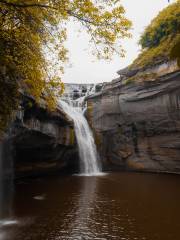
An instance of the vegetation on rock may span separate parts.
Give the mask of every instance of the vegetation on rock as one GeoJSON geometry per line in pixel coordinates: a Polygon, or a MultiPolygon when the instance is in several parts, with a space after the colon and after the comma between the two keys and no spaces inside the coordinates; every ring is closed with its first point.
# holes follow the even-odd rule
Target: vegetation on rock
{"type": "Polygon", "coordinates": [[[170,5],[166,8],[160,12],[156,18],[152,20],[151,24],[147,27],[141,37],[139,42],[142,47],[142,52],[134,62],[132,65],[132,67],[136,66],[141,67],[152,65],[157,62],[167,60],[170,58],[170,55],[173,55],[176,59],[177,49],[178,48],[174,46],[179,46],[180,38],[180,0],[177,0],[176,2],[170,5]]]}
{"type": "Polygon", "coordinates": [[[4,128],[8,118],[13,109],[16,109],[18,100],[18,90],[19,88],[31,95],[38,101],[42,97],[47,100],[47,105],[51,108],[55,107],[56,97],[62,94],[64,86],[60,78],[63,71],[63,63],[68,60],[67,55],[67,50],[64,45],[67,35],[67,23],[71,18],[80,23],[85,30],[90,34],[90,42],[94,44],[95,54],[100,58],[109,59],[116,52],[123,56],[124,53],[120,43],[120,39],[131,36],[128,31],[131,26],[131,22],[124,17],[125,11],[119,0],[102,0],[98,1],[86,0],[58,0],[54,1],[48,0],[0,0],[0,86],[1,105],[0,114],[0,129],[4,128]],[[58,59],[54,65],[52,59],[48,59],[47,55],[55,56],[58,59]]]}
{"type": "Polygon", "coordinates": [[[171,50],[170,54],[170,58],[172,59],[176,59],[179,67],[180,67],[180,36],[178,40],[171,50]]]}

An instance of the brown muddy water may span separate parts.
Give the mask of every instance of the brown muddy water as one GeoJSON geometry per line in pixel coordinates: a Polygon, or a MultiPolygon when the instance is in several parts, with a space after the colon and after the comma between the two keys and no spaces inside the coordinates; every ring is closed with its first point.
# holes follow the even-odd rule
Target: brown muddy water
{"type": "Polygon", "coordinates": [[[123,173],[114,173],[96,177],[68,176],[22,181],[16,184],[14,190],[14,196],[11,205],[11,216],[0,224],[0,239],[11,240],[109,240],[113,239],[126,240],[180,240],[180,176],[153,174],[123,173]]]}

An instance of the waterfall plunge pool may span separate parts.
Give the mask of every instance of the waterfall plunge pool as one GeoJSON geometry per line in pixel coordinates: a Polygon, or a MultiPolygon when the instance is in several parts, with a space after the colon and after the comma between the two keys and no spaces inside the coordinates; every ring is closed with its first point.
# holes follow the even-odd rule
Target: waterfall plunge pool
{"type": "Polygon", "coordinates": [[[98,240],[109,240],[113,239],[122,240],[180,240],[180,223],[179,219],[180,211],[180,177],[176,175],[127,173],[110,173],[103,176],[86,177],[72,176],[53,177],[44,179],[35,179],[16,183],[14,190],[14,196],[11,202],[11,218],[8,220],[15,224],[0,225],[0,239],[3,240],[98,240]]]}

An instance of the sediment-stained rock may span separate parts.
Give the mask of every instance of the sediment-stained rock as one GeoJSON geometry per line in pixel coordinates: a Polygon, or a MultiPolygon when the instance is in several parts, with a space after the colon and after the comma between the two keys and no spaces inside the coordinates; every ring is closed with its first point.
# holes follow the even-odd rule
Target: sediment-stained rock
{"type": "Polygon", "coordinates": [[[173,172],[180,173],[180,71],[174,62],[169,63],[164,63],[153,68],[134,71],[130,73],[127,71],[119,71],[120,77],[105,85],[100,93],[93,95],[88,98],[88,107],[87,116],[96,136],[96,140],[101,158],[103,163],[104,169],[109,170],[116,170],[120,169],[133,170],[173,172]],[[148,79],[144,77],[148,75],[148,79]]]}
{"type": "Polygon", "coordinates": [[[74,133],[73,122],[58,108],[53,112],[49,112],[43,105],[41,106],[35,103],[32,98],[25,97],[22,102],[21,106],[9,130],[8,137],[13,147],[13,154],[15,174],[15,178],[37,176],[58,173],[62,173],[65,171],[73,172],[78,170],[78,152],[74,133]]]}

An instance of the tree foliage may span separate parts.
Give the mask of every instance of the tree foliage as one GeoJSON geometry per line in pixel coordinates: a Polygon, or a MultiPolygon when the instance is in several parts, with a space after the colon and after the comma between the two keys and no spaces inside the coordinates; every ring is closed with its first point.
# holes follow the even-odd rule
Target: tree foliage
{"type": "Polygon", "coordinates": [[[120,39],[131,36],[128,31],[131,26],[131,22],[125,18],[125,10],[121,5],[119,0],[25,0],[0,0],[0,76],[0,95],[3,96],[0,114],[0,122],[2,122],[3,114],[9,113],[14,108],[16,104],[11,104],[17,102],[18,97],[18,93],[17,89],[21,88],[31,95],[37,100],[42,96],[47,100],[47,104],[51,107],[55,105],[56,96],[61,94],[64,87],[60,76],[63,72],[63,64],[67,59],[67,50],[64,45],[67,35],[67,22],[71,19],[80,23],[83,29],[89,33],[90,37],[90,41],[94,46],[94,50],[98,58],[109,59],[116,52],[123,55],[123,51],[120,39]],[[45,55],[52,55],[57,57],[55,66],[45,55]],[[13,89],[11,96],[8,90],[13,89]],[[5,107],[10,110],[4,111],[5,107]],[[9,101],[10,96],[13,101],[9,101]]]}
{"type": "Polygon", "coordinates": [[[165,39],[170,35],[175,35],[180,32],[180,0],[175,3],[170,5],[159,13],[158,15],[145,30],[143,34],[140,39],[140,43],[143,49],[144,48],[149,48],[158,46],[163,39],[165,39]]]}
{"type": "Polygon", "coordinates": [[[180,67],[180,35],[176,43],[173,47],[170,52],[170,58],[172,59],[176,59],[179,67],[180,67]]]}
{"type": "Polygon", "coordinates": [[[145,30],[140,39],[140,44],[142,48],[142,51],[130,67],[137,67],[152,66],[158,62],[167,61],[171,58],[174,59],[178,57],[180,53],[178,52],[178,48],[180,40],[180,0],[177,0],[175,3],[171,4],[160,12],[157,17],[154,18],[150,24],[145,30]]]}

